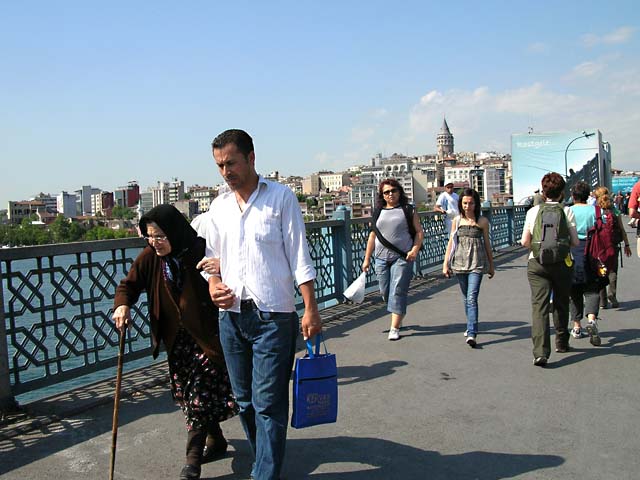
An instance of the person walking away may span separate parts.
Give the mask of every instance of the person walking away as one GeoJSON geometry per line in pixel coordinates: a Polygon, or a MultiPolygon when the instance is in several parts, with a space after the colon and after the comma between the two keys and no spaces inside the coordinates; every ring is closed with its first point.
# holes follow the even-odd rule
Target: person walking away
{"type": "Polygon", "coordinates": [[[158,356],[160,341],[167,350],[172,397],[184,413],[187,431],[186,459],[179,478],[183,480],[200,478],[201,464],[221,456],[227,450],[227,443],[218,423],[236,415],[238,407],[233,396],[218,334],[218,310],[210,299],[207,283],[196,268],[196,264],[205,255],[205,241],[198,237],[181,213],[172,205],[159,205],[140,218],[139,227],[148,244],[135,260],[127,275],[116,288],[113,317],[116,327],[121,331],[132,324],[130,310],[142,292],[146,290],[154,358],[158,356]]]}
{"type": "Polygon", "coordinates": [[[624,243],[624,254],[628,257],[632,256],[629,241],[620,212],[611,200],[607,187],[599,187],[595,190],[597,201],[597,205],[601,208],[603,221],[606,222],[610,219],[614,222],[613,233],[613,241],[615,248],[615,263],[608,273],[609,282],[608,293],[606,286],[600,290],[600,308],[607,308],[609,302],[612,308],[619,308],[619,303],[617,297],[617,274],[619,265],[618,258],[621,254],[621,250],[620,243],[624,243]]]}
{"type": "Polygon", "coordinates": [[[369,236],[362,266],[363,271],[369,271],[372,256],[382,298],[387,304],[387,309],[391,314],[391,321],[388,339],[394,341],[399,339],[402,320],[406,314],[408,290],[413,273],[413,266],[423,242],[424,234],[418,215],[414,208],[409,204],[404,189],[396,179],[386,179],[379,183],[377,205],[372,220],[373,228],[369,236]]]}
{"type": "Polygon", "coordinates": [[[219,258],[221,273],[209,277],[209,291],[214,304],[220,308],[220,337],[228,367],[232,386],[240,408],[239,416],[255,458],[251,476],[257,480],[279,480],[284,458],[289,412],[289,384],[294,358],[297,334],[301,331],[305,339],[321,333],[322,327],[314,292],[315,271],[309,254],[304,221],[295,194],[286,186],[265,179],[256,172],[253,140],[247,132],[233,129],[222,132],[212,142],[213,157],[220,173],[229,187],[228,191],[215,198],[211,205],[210,224],[204,229],[207,239],[207,257],[219,258]],[[305,308],[301,323],[296,312],[294,282],[298,284],[305,308]]]}
{"type": "Polygon", "coordinates": [[[584,337],[581,321],[586,314],[588,322],[587,330],[589,334],[591,343],[595,346],[601,345],[601,341],[597,326],[597,319],[599,311],[599,290],[608,283],[608,279],[604,279],[594,274],[589,267],[586,257],[586,250],[588,231],[596,224],[595,207],[587,203],[589,198],[589,184],[579,180],[572,188],[572,196],[574,204],[570,208],[575,218],[577,235],[580,243],[571,249],[574,262],[574,266],[571,284],[570,302],[573,325],[571,336],[576,339],[584,337]]]}
{"type": "Polygon", "coordinates": [[[459,202],[458,194],[454,192],[454,186],[453,182],[450,182],[445,185],[445,191],[440,194],[437,199],[434,210],[445,215],[445,225],[448,236],[451,231],[452,219],[460,214],[458,206],[459,202]]]}
{"type": "Polygon", "coordinates": [[[459,200],[459,210],[461,214],[453,219],[452,230],[447,246],[443,267],[443,274],[449,278],[453,272],[458,281],[462,294],[467,326],[465,331],[466,343],[473,348],[477,345],[478,325],[478,296],[483,274],[488,274],[489,278],[493,278],[495,272],[490,237],[490,224],[487,218],[481,215],[481,207],[479,193],[473,189],[465,189],[459,200]]]}
{"type": "Polygon", "coordinates": [[[556,352],[563,353],[569,351],[569,334],[568,330],[569,308],[569,298],[571,274],[570,247],[578,244],[573,213],[568,208],[561,205],[564,195],[565,182],[562,176],[554,171],[545,175],[540,182],[545,199],[545,203],[531,208],[526,214],[521,241],[522,245],[530,249],[527,267],[527,275],[531,290],[532,320],[533,364],[542,367],[547,364],[551,351],[549,317],[551,304],[550,300],[553,292],[553,320],[556,337],[556,352]]]}

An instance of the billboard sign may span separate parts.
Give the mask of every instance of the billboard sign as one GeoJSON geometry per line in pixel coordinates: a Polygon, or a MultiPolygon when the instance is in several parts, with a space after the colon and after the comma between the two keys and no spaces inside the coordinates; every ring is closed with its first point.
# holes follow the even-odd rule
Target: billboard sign
{"type": "Polygon", "coordinates": [[[579,132],[562,132],[519,134],[513,134],[511,140],[511,150],[512,156],[514,203],[519,204],[526,204],[536,190],[540,189],[540,180],[547,172],[557,172],[564,176],[567,183],[566,193],[578,180],[584,180],[594,188],[599,185],[611,186],[610,161],[610,152],[608,144],[603,144],[600,132],[596,128],[579,132]]]}

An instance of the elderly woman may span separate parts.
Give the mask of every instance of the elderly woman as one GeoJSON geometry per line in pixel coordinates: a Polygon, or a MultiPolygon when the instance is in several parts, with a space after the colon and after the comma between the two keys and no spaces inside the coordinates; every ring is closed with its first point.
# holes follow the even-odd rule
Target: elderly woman
{"type": "Polygon", "coordinates": [[[375,272],[378,279],[380,292],[387,304],[387,308],[391,315],[391,324],[388,336],[389,341],[400,339],[399,331],[402,320],[406,313],[408,289],[413,272],[413,265],[423,242],[424,234],[418,216],[413,207],[409,205],[404,190],[396,179],[385,179],[379,185],[377,206],[373,216],[373,230],[369,235],[362,267],[363,271],[368,271],[372,256],[375,256],[375,272]]]}
{"type": "Polygon", "coordinates": [[[137,257],[127,275],[116,289],[113,318],[116,326],[121,331],[131,323],[130,307],[134,305],[143,291],[147,293],[154,359],[158,357],[159,343],[163,342],[167,352],[172,396],[183,411],[186,421],[187,436],[185,464],[180,473],[180,479],[200,479],[201,464],[224,454],[228,445],[218,423],[237,414],[237,406],[231,390],[227,371],[218,336],[218,311],[210,299],[207,282],[202,278],[196,266],[204,256],[205,241],[199,237],[180,212],[172,205],[161,205],[154,208],[141,218],[139,228],[148,245],[137,257]]]}

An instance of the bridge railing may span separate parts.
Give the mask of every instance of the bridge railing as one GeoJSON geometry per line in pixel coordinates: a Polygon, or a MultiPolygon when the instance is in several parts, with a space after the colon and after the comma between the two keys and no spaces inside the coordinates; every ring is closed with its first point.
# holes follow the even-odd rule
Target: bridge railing
{"type": "MultiPolygon", "coordinates": [[[[134,238],[6,249],[0,249],[0,384],[0,407],[13,404],[16,396],[68,381],[112,367],[117,363],[118,335],[111,319],[115,289],[145,244],[144,239],[134,238]]],[[[370,217],[350,219],[348,211],[337,211],[334,220],[307,223],[307,236],[312,260],[317,271],[316,294],[321,308],[340,302],[345,288],[359,275],[370,229],[370,217]]],[[[442,214],[421,213],[420,218],[426,237],[415,265],[415,275],[422,276],[440,266],[443,260],[447,237],[442,214]]],[[[525,212],[524,207],[501,207],[484,211],[492,222],[491,235],[494,249],[502,249],[515,243],[521,234],[525,212]]],[[[125,353],[127,361],[148,357],[151,352],[146,295],[132,309],[133,324],[127,336],[125,353]]],[[[371,290],[376,282],[371,270],[366,283],[371,290]]],[[[298,308],[303,306],[298,295],[298,308]]]]}

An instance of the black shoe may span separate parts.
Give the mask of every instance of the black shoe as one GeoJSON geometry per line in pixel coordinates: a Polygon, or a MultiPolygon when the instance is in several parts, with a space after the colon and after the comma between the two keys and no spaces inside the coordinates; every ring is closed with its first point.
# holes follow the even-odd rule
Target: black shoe
{"type": "Polygon", "coordinates": [[[201,467],[193,465],[187,464],[181,469],[179,480],[196,480],[200,479],[201,467]]]}
{"type": "Polygon", "coordinates": [[[216,437],[214,443],[210,447],[205,445],[202,456],[202,464],[207,463],[218,459],[223,457],[227,451],[228,445],[226,439],[222,436],[216,437]]]}
{"type": "Polygon", "coordinates": [[[557,345],[555,351],[558,353],[566,353],[570,351],[570,349],[569,345],[561,346],[559,345],[558,347],[557,345]]]}
{"type": "Polygon", "coordinates": [[[539,357],[537,357],[533,360],[533,364],[536,366],[544,367],[547,363],[547,358],[543,356],[539,357]]]}

